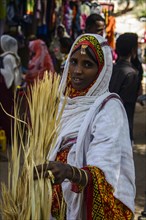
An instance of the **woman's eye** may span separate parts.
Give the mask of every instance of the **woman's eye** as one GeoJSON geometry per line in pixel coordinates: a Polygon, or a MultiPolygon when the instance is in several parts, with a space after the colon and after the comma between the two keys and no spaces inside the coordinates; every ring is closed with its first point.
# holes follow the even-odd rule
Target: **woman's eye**
{"type": "Polygon", "coordinates": [[[70,64],[74,65],[75,64],[78,62],[74,59],[70,59],[70,64]]]}
{"type": "Polygon", "coordinates": [[[84,66],[87,67],[92,67],[93,65],[91,62],[87,61],[85,63],[84,61],[84,66]]]}

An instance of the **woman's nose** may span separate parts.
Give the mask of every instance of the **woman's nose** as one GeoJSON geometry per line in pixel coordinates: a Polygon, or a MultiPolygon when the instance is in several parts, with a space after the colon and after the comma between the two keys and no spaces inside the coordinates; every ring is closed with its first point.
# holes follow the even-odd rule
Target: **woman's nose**
{"type": "Polygon", "coordinates": [[[82,73],[82,69],[80,65],[77,65],[74,71],[75,73],[80,74],[82,73]]]}

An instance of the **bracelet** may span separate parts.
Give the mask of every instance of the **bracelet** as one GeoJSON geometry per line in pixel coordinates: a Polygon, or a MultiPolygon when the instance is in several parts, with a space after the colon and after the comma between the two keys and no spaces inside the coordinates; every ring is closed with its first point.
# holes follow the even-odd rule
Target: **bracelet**
{"type": "Polygon", "coordinates": [[[79,183],[78,184],[81,182],[82,178],[82,176],[81,169],[76,168],[78,171],[80,176],[79,179],[79,183]]]}
{"type": "MultiPolygon", "coordinates": [[[[71,180],[73,181],[75,176],[75,168],[79,173],[79,180],[78,184],[81,182],[82,178],[82,174],[81,169],[79,169],[70,165],[69,166],[71,167],[72,171],[72,176],[71,180]]],[[[86,180],[87,180],[86,182],[88,181],[87,176],[86,176],[86,180]]],[[[83,172],[87,173],[85,171],[83,172]]],[[[88,175],[86,174],[85,175],[88,175]]]]}
{"type": "Polygon", "coordinates": [[[75,170],[73,166],[69,165],[71,167],[72,171],[72,176],[71,180],[73,180],[75,176],[75,170]]]}
{"type": "Polygon", "coordinates": [[[81,169],[84,173],[85,175],[86,183],[84,187],[86,187],[88,183],[88,176],[87,172],[83,169],[81,169]]]}

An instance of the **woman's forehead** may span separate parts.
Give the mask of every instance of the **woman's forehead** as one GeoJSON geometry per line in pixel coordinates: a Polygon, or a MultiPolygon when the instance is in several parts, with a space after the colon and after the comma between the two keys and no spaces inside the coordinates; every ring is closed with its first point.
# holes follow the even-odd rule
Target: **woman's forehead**
{"type": "Polygon", "coordinates": [[[104,40],[101,36],[97,35],[90,34],[87,34],[80,36],[75,42],[71,50],[71,55],[77,50],[80,48],[82,48],[81,50],[82,52],[85,51],[89,54],[88,55],[93,61],[98,63],[99,68],[99,72],[101,71],[104,65],[104,54],[101,43],[99,42],[104,40]]]}
{"type": "Polygon", "coordinates": [[[77,49],[77,48],[81,46],[82,48],[82,45],[86,45],[91,48],[99,62],[102,64],[104,63],[104,57],[102,49],[100,44],[98,40],[95,36],[91,35],[83,35],[85,36],[81,36],[76,42],[73,47],[72,52],[77,49]]]}
{"type": "Polygon", "coordinates": [[[81,47],[77,48],[79,49],[75,50],[71,55],[71,59],[73,57],[77,58],[81,59],[79,58],[87,59],[87,58],[91,59],[96,62],[97,59],[95,55],[93,50],[88,46],[86,45],[85,49],[84,47],[82,48],[82,46],[85,46],[83,45],[81,45],[81,47]]]}

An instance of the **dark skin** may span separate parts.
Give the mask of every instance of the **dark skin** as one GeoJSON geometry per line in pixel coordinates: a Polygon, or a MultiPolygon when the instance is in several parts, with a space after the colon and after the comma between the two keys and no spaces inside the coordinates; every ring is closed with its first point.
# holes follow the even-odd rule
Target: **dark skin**
{"type": "MultiPolygon", "coordinates": [[[[82,51],[78,50],[71,56],[70,61],[69,71],[71,79],[72,87],[79,91],[89,87],[89,86],[97,77],[98,67],[97,63],[95,63],[87,54],[81,54],[81,52],[82,51]]],[[[94,57],[94,54],[93,55],[94,57]]]]}
{"type": "MultiPolygon", "coordinates": [[[[42,173],[43,170],[43,177],[46,178],[50,178],[48,171],[49,170],[51,171],[55,178],[54,185],[60,184],[66,179],[67,179],[75,183],[79,183],[83,186],[85,186],[87,183],[86,177],[83,170],[82,172],[81,168],[79,173],[79,169],[75,167],[73,167],[74,171],[74,179],[73,176],[73,172],[72,168],[69,164],[65,164],[59,161],[49,161],[49,162],[42,165],[38,165],[37,168],[37,170],[39,174],[40,177],[42,173]]],[[[34,178],[35,180],[38,179],[38,175],[36,171],[36,169],[34,169],[34,178]]],[[[87,175],[89,175],[88,172],[87,175]]],[[[88,177],[89,179],[89,176],[88,177]]]]}
{"type": "MultiPolygon", "coordinates": [[[[37,169],[40,175],[41,174],[43,169],[44,176],[45,178],[49,177],[49,173],[46,171],[51,170],[55,178],[55,184],[61,184],[64,180],[66,178],[70,180],[71,180],[72,176],[72,171],[71,167],[67,164],[63,164],[62,162],[56,161],[48,161],[50,162],[43,164],[45,165],[41,165],[37,166],[37,169]]],[[[37,179],[37,174],[34,170],[34,179],[37,179]]]]}
{"type": "Polygon", "coordinates": [[[64,33],[65,31],[63,27],[59,26],[57,29],[57,36],[60,38],[64,36],[64,33]]]}
{"type": "MultiPolygon", "coordinates": [[[[70,73],[72,86],[76,89],[81,90],[88,87],[97,77],[98,67],[97,62],[95,62],[92,58],[87,55],[89,54],[81,54],[81,50],[77,50],[71,57],[70,60],[69,71],[70,73]]],[[[41,174],[43,169],[43,174],[45,178],[48,178],[49,176],[48,170],[51,170],[55,178],[54,184],[60,184],[66,179],[67,179],[75,183],[80,183],[84,187],[87,183],[87,179],[85,174],[84,171],[75,167],[72,168],[69,164],[65,164],[61,162],[57,161],[50,161],[46,164],[37,166],[37,168],[39,175],[41,174]]],[[[34,171],[34,179],[37,179],[37,174],[35,170],[34,171]]],[[[85,173],[86,171],[89,179],[89,174],[86,170],[85,173]]]]}
{"type": "Polygon", "coordinates": [[[103,34],[105,30],[105,23],[102,21],[96,21],[96,23],[94,25],[86,27],[86,33],[90,33],[97,34],[103,36],[103,34]]]}

